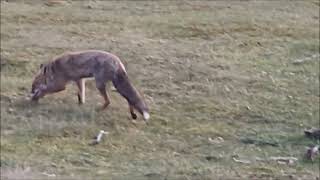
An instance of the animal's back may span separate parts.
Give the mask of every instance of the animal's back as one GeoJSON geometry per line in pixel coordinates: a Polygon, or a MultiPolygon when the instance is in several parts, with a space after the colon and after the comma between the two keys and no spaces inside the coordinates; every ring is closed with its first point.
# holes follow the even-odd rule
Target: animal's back
{"type": "Polygon", "coordinates": [[[118,57],[110,53],[104,51],[96,50],[85,50],[87,51],[68,52],[61,55],[53,60],[57,62],[66,75],[76,78],[77,77],[90,77],[96,72],[102,70],[109,73],[108,74],[117,72],[120,69],[126,72],[124,65],[122,63],[118,57]]]}
{"type": "Polygon", "coordinates": [[[88,50],[84,51],[79,51],[71,52],[67,52],[61,55],[54,59],[57,60],[68,61],[68,63],[81,64],[88,61],[92,62],[93,61],[101,61],[99,62],[106,61],[120,61],[120,59],[116,56],[108,52],[103,51],[99,50],[88,50]]]}

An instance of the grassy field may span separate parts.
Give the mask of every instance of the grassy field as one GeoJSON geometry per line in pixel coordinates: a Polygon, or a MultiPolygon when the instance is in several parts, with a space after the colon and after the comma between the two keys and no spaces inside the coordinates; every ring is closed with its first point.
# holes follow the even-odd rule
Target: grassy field
{"type": "Polygon", "coordinates": [[[1,178],[34,179],[52,178],[81,179],[90,178],[116,179],[232,179],[319,179],[319,158],[314,162],[305,159],[304,154],[307,146],[320,143],[304,137],[303,130],[319,125],[319,0],[295,1],[124,1],[36,1],[10,1],[1,1],[1,178]],[[108,51],[117,55],[122,59],[133,83],[143,94],[151,110],[151,121],[147,126],[141,118],[135,123],[131,122],[126,101],[117,93],[110,90],[111,104],[105,112],[94,111],[103,102],[91,79],[87,84],[87,103],[78,107],[75,86],[70,84],[66,91],[46,97],[37,105],[30,104],[28,97],[34,75],[38,69],[39,65],[66,51],[96,49],[108,51]],[[100,129],[111,132],[98,146],[87,145],[100,129]],[[295,163],[281,163],[268,159],[274,156],[287,156],[299,158],[295,163]],[[297,64],[293,62],[300,60],[304,62],[297,64]]]}

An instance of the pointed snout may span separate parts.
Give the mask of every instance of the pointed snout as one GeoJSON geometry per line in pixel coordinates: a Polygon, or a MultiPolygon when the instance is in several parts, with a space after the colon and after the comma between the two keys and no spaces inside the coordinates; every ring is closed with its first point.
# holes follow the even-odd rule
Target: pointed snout
{"type": "Polygon", "coordinates": [[[38,98],[36,98],[35,94],[31,94],[28,96],[31,102],[37,102],[38,100],[38,98]]]}
{"type": "Polygon", "coordinates": [[[31,101],[38,101],[40,92],[40,90],[36,89],[37,90],[32,90],[31,94],[29,94],[29,96],[27,97],[29,97],[31,101]]]}

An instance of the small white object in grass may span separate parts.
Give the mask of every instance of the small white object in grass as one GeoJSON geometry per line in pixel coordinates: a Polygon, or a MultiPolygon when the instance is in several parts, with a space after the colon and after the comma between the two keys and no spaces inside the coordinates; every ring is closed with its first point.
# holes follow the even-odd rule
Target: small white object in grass
{"type": "Polygon", "coordinates": [[[251,164],[251,161],[247,160],[244,160],[236,159],[234,156],[233,159],[236,163],[237,162],[245,164],[251,164]]]}
{"type": "Polygon", "coordinates": [[[95,138],[93,142],[89,143],[89,145],[97,145],[101,140],[103,135],[105,134],[109,134],[110,133],[103,130],[100,130],[99,133],[95,138]]]}
{"type": "Polygon", "coordinates": [[[56,177],[56,175],[54,174],[50,174],[46,172],[43,172],[42,174],[47,176],[50,177],[56,177]]]}
{"type": "Polygon", "coordinates": [[[10,113],[11,113],[15,110],[13,108],[9,108],[8,111],[10,113]]]}
{"type": "Polygon", "coordinates": [[[297,160],[298,162],[298,158],[292,157],[270,157],[270,160],[274,160],[275,161],[279,164],[286,164],[293,165],[297,160]]]}
{"type": "Polygon", "coordinates": [[[292,62],[294,64],[302,64],[302,63],[314,60],[319,60],[319,58],[320,54],[314,54],[314,55],[300,59],[297,59],[292,62]]]}
{"type": "Polygon", "coordinates": [[[110,133],[103,130],[100,130],[99,134],[97,135],[96,140],[98,143],[101,141],[103,135],[106,134],[106,135],[110,133]]]}
{"type": "Polygon", "coordinates": [[[213,139],[210,137],[208,139],[210,143],[217,144],[225,142],[223,141],[225,140],[221,137],[217,137],[213,139]]]}

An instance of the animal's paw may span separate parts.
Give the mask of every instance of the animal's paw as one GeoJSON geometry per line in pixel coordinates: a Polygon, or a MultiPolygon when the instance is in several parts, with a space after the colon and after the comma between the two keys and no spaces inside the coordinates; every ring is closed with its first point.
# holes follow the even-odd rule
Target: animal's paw
{"type": "Polygon", "coordinates": [[[132,112],[131,116],[133,119],[137,119],[137,115],[133,113],[132,112]]]}

